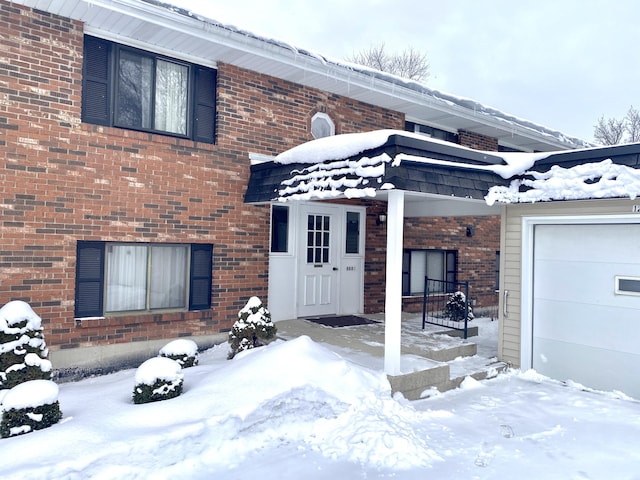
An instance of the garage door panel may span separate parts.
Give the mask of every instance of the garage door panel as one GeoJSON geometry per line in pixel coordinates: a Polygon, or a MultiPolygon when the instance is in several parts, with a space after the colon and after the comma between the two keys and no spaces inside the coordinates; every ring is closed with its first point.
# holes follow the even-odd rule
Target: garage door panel
{"type": "Polygon", "coordinates": [[[615,294],[617,276],[640,277],[640,224],[536,225],[534,237],[533,316],[531,347],[533,368],[548,376],[562,380],[570,379],[594,388],[608,390],[616,389],[640,398],[640,353],[640,344],[635,337],[640,328],[640,296],[615,294]]]}
{"type": "Polygon", "coordinates": [[[640,378],[640,357],[634,354],[582,345],[569,344],[555,340],[545,339],[538,339],[534,342],[533,357],[533,368],[540,373],[549,377],[562,380],[571,380],[590,387],[606,391],[619,390],[635,398],[640,398],[640,383],[634,380],[640,378]]]}
{"type": "Polygon", "coordinates": [[[640,311],[635,309],[613,308],[609,306],[598,306],[567,302],[539,301],[536,305],[536,311],[534,327],[534,345],[537,338],[554,339],[570,344],[582,344],[590,346],[623,351],[640,355],[640,343],[633,332],[640,328],[640,311]]]}
{"type": "Polygon", "coordinates": [[[576,261],[581,262],[585,260],[583,252],[588,251],[596,253],[590,260],[595,260],[601,258],[598,253],[606,251],[607,255],[606,261],[623,264],[630,262],[640,264],[640,242],[636,241],[640,234],[640,224],[596,224],[588,225],[536,225],[535,230],[536,239],[535,246],[535,255],[538,260],[561,258],[566,261],[576,261]],[[611,240],[614,235],[617,247],[615,250],[608,250],[606,244],[611,240]]]}
{"type": "Polygon", "coordinates": [[[631,308],[640,306],[640,297],[615,295],[615,275],[640,277],[640,265],[634,266],[627,264],[622,264],[598,262],[566,262],[559,260],[546,260],[536,262],[536,281],[534,287],[535,298],[560,300],[568,299],[589,304],[610,304],[614,302],[619,305],[631,308]]]}

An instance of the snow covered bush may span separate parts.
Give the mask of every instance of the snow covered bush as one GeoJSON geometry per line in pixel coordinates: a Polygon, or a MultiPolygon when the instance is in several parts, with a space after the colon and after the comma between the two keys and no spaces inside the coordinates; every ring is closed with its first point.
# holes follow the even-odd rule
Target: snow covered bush
{"type": "Polygon", "coordinates": [[[468,307],[467,321],[473,320],[474,316],[471,306],[467,305],[465,293],[458,291],[449,296],[445,308],[445,314],[451,321],[463,321],[465,318],[465,312],[468,307]]]}
{"type": "Polygon", "coordinates": [[[229,341],[231,349],[227,358],[232,359],[238,352],[261,346],[265,344],[275,336],[277,329],[271,319],[270,313],[264,306],[259,298],[254,296],[250,298],[244,307],[238,313],[238,319],[234,324],[229,334],[229,341]]]}
{"type": "Polygon", "coordinates": [[[180,364],[182,368],[187,368],[198,364],[198,349],[197,345],[193,340],[185,339],[178,339],[168,343],[159,351],[159,355],[176,361],[180,364]]]}
{"type": "Polygon", "coordinates": [[[138,367],[135,376],[135,384],[133,394],[133,400],[135,404],[140,404],[169,399],[177,397],[182,393],[183,385],[183,375],[181,365],[176,361],[169,358],[159,356],[146,361],[138,367]]]}
{"type": "Polygon", "coordinates": [[[22,434],[48,427],[58,422],[62,417],[58,400],[58,386],[51,380],[32,380],[20,384],[9,390],[3,390],[1,401],[1,407],[2,419],[0,423],[0,437],[5,438],[22,434]]]}
{"type": "Polygon", "coordinates": [[[41,319],[25,301],[12,301],[0,308],[0,389],[10,389],[21,383],[31,380],[46,380],[50,379],[51,363],[47,360],[48,352],[42,331],[41,319]]]}

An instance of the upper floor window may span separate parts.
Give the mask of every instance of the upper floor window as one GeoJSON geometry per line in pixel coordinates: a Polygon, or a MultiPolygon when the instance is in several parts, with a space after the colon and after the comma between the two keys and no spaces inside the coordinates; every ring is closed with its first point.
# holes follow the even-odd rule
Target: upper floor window
{"type": "Polygon", "coordinates": [[[331,118],[326,113],[318,112],[312,117],[311,124],[311,130],[312,136],[317,139],[335,135],[335,125],[331,118]]]}
{"type": "Polygon", "coordinates": [[[434,138],[445,141],[458,144],[459,142],[458,135],[450,132],[433,127],[425,125],[407,121],[405,124],[405,130],[408,131],[422,134],[431,138],[434,138]]]}
{"type": "Polygon", "coordinates": [[[85,36],[84,50],[82,109],[82,120],[90,123],[158,133],[187,138],[213,144],[215,137],[216,70],[129,47],[95,37],[85,36]]]}

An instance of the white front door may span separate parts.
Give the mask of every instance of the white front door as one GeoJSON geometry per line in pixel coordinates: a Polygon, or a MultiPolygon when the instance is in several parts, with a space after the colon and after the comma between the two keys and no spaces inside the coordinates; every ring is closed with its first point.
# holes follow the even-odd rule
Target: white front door
{"type": "Polygon", "coordinates": [[[337,224],[339,208],[327,205],[306,205],[302,207],[301,216],[302,223],[300,243],[300,269],[298,295],[298,314],[302,317],[320,315],[329,315],[337,313],[338,309],[337,286],[339,269],[338,260],[338,241],[340,229],[337,224]]]}

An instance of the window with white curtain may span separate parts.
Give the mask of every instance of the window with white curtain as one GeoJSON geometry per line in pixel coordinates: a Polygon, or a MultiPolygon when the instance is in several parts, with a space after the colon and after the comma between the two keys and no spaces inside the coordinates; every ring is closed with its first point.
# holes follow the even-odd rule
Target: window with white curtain
{"type": "Polygon", "coordinates": [[[105,289],[105,312],[113,312],[185,308],[187,300],[188,245],[152,245],[114,244],[107,246],[105,257],[106,268],[105,289]]]}
{"type": "Polygon", "coordinates": [[[204,243],[181,244],[159,243],[128,243],[97,241],[78,241],[76,256],[76,277],[74,314],[76,318],[90,318],[119,313],[140,313],[171,311],[193,311],[210,309],[213,277],[213,245],[204,243]]]}
{"type": "Polygon", "coordinates": [[[158,60],[156,66],[155,120],[155,129],[185,135],[187,134],[187,103],[188,67],[186,66],[163,60],[158,60]]]}
{"type": "Polygon", "coordinates": [[[151,246],[150,253],[151,262],[149,279],[150,285],[149,305],[150,309],[184,308],[186,304],[186,294],[187,260],[188,262],[187,249],[185,246],[151,246]]]}
{"type": "Polygon", "coordinates": [[[82,120],[89,123],[143,131],[192,139],[199,142],[215,143],[216,97],[216,70],[211,68],[86,35],[83,53],[82,120]]]}
{"type": "Polygon", "coordinates": [[[189,67],[185,65],[160,59],[137,52],[121,49],[119,57],[119,62],[117,90],[118,96],[115,121],[117,125],[131,128],[155,130],[183,135],[187,135],[187,114],[189,67]]]}

